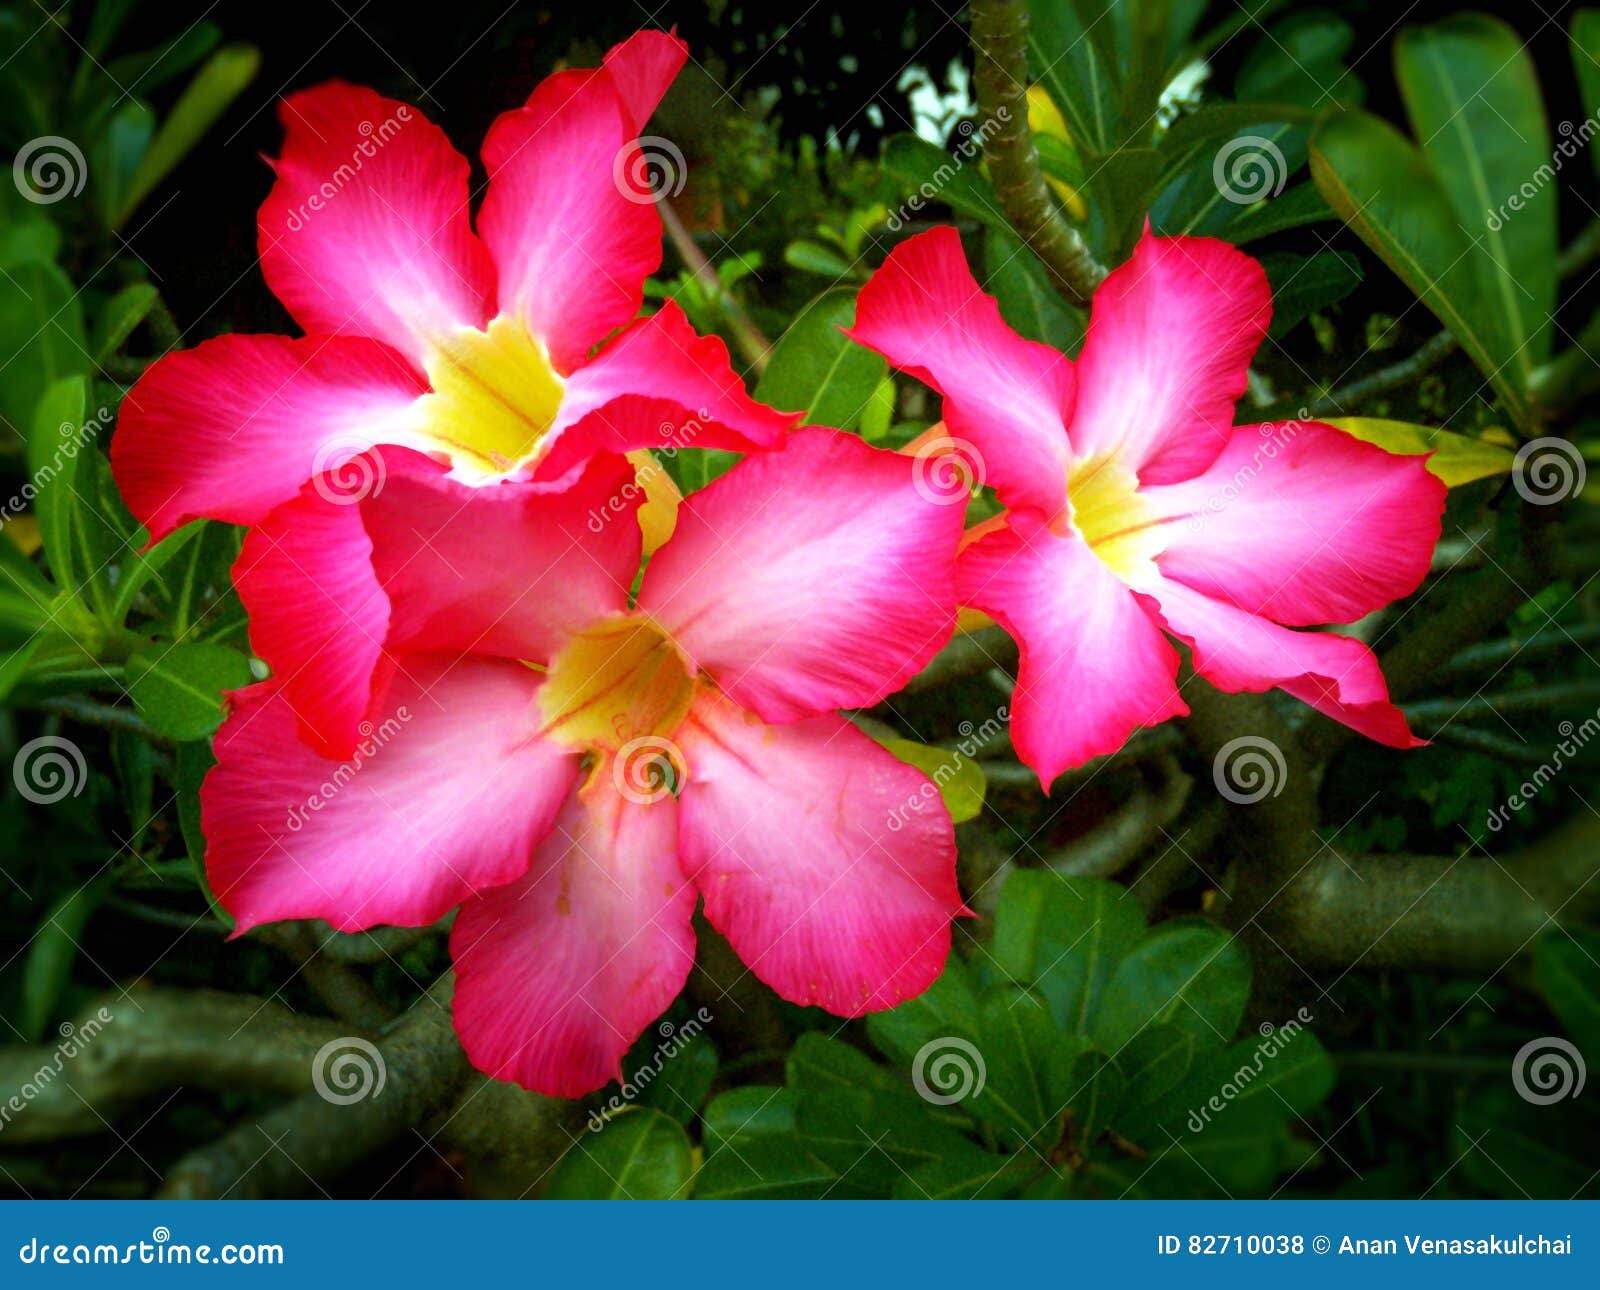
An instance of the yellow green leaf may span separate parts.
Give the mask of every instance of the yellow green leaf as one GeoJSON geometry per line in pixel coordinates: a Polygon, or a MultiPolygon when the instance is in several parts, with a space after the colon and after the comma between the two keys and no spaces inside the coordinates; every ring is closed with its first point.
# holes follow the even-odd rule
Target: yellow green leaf
{"type": "Polygon", "coordinates": [[[957,751],[940,748],[905,739],[879,737],[883,746],[898,758],[922,771],[938,790],[953,821],[958,824],[974,818],[981,812],[986,793],[986,778],[976,760],[957,751]]]}
{"type": "Polygon", "coordinates": [[[1327,423],[1356,438],[1401,455],[1416,455],[1432,452],[1427,468],[1450,488],[1511,471],[1516,454],[1511,448],[1484,438],[1475,438],[1419,424],[1376,418],[1328,418],[1327,423]]]}

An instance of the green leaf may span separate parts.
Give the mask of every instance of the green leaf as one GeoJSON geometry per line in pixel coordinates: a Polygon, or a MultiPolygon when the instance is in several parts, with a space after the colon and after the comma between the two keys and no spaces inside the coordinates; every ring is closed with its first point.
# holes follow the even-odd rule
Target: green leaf
{"type": "Polygon", "coordinates": [[[902,1095],[854,1089],[801,1096],[797,1114],[797,1136],[805,1152],[833,1168],[839,1177],[832,1194],[873,1198],[889,1196],[898,1180],[923,1165],[963,1153],[972,1145],[953,1129],[933,1118],[931,1105],[902,1095]]]}
{"type": "Polygon", "coordinates": [[[892,1198],[901,1200],[990,1199],[1005,1199],[1014,1193],[1031,1171],[1027,1160],[993,1154],[967,1144],[963,1149],[917,1166],[894,1183],[892,1198]]]}
{"type": "MultiPolygon", "coordinates": [[[[1523,385],[1514,367],[1506,322],[1498,308],[1485,298],[1476,253],[1448,196],[1427,159],[1390,125],[1363,112],[1348,112],[1326,121],[1312,137],[1311,160],[1313,178],[1326,201],[1453,333],[1498,393],[1511,417],[1520,425],[1527,425],[1528,408],[1523,385]]],[[[1471,218],[1481,222],[1481,210],[1471,218]]]]}
{"type": "Polygon", "coordinates": [[[1054,1141],[1063,1107],[1058,1099],[1061,1072],[1070,1059],[1065,1049],[1066,1038],[1060,1034],[1044,999],[1030,991],[1015,987],[998,987],[987,993],[982,1005],[976,1054],[951,1049],[944,1078],[940,1079],[931,1060],[921,1075],[925,1082],[945,1097],[981,1081],[981,1089],[971,1095],[970,1110],[1014,1146],[1032,1142],[1041,1151],[1054,1141]]]}
{"type": "Polygon", "coordinates": [[[907,800],[904,815],[891,817],[889,828],[897,832],[917,812],[926,808],[936,789],[954,823],[963,823],[976,817],[982,810],[987,787],[984,773],[977,761],[959,752],[900,738],[885,738],[878,741],[898,759],[922,771],[928,778],[930,789],[929,797],[907,800]]]}
{"type": "Polygon", "coordinates": [[[87,380],[82,376],[70,376],[52,383],[44,392],[36,409],[28,442],[29,471],[34,492],[34,507],[46,555],[56,584],[65,592],[75,590],[90,570],[77,566],[73,529],[82,503],[74,485],[87,410],[87,380]]]}
{"type": "Polygon", "coordinates": [[[1099,15],[1087,21],[1075,0],[1029,0],[1028,54],[1031,74],[1043,84],[1062,113],[1077,144],[1104,153],[1112,144],[1119,115],[1117,85],[1120,76],[1113,45],[1104,39],[1107,22],[1099,15]]]}
{"type": "Polygon", "coordinates": [[[235,649],[213,644],[164,644],[137,651],[127,661],[130,694],[142,718],[157,733],[177,741],[197,740],[210,736],[222,722],[222,692],[248,685],[253,679],[248,659],[235,649]]]}
{"type": "Polygon", "coordinates": [[[153,815],[155,768],[155,752],[148,740],[125,731],[117,731],[111,735],[111,752],[130,828],[128,848],[135,853],[139,850],[153,815]]]}
{"type": "Polygon", "coordinates": [[[1071,1110],[1078,1142],[1085,1148],[1092,1146],[1106,1126],[1114,1121],[1127,1093],[1127,1081],[1116,1060],[1099,1050],[1088,1049],[1077,1052],[1053,1082],[1057,1105],[1071,1110]]]}
{"type": "Polygon", "coordinates": [[[1349,22],[1329,9],[1311,8],[1280,18],[1252,47],[1235,78],[1235,91],[1242,100],[1291,102],[1317,111],[1331,106],[1358,107],[1365,95],[1362,81],[1344,64],[1355,37],[1349,22]]]}
{"type": "Polygon", "coordinates": [[[59,1008],[63,994],[69,983],[85,926],[110,889],[110,878],[102,878],[80,886],[56,902],[36,929],[27,953],[23,976],[20,1027],[27,1041],[36,1042],[43,1037],[48,1024],[59,1008]]]}
{"type": "Polygon", "coordinates": [[[1497,313],[1515,385],[1526,391],[1532,371],[1549,356],[1556,294],[1557,196],[1549,132],[1536,71],[1521,37],[1506,23],[1483,14],[1460,14],[1428,27],[1402,29],[1394,44],[1396,72],[1415,135],[1460,224],[1473,243],[1472,261],[1479,276],[1479,304],[1497,313]]]}
{"type": "Polygon", "coordinates": [[[1046,998],[1057,1021],[1074,1033],[1088,1032],[1106,987],[1121,961],[1138,946],[1145,933],[1143,913],[1122,887],[1108,881],[1063,876],[1047,870],[1020,870],[1009,876],[999,902],[991,951],[1000,969],[1018,983],[1035,986],[1046,998]]]}
{"type": "Polygon", "coordinates": [[[1192,1068],[1199,1045],[1194,1035],[1184,1028],[1169,1024],[1157,1024],[1146,1027],[1125,1045],[1117,1060],[1127,1079],[1127,1103],[1136,1105],[1156,1103],[1180,1083],[1192,1068]]]}
{"type": "Polygon", "coordinates": [[[221,38],[220,29],[212,22],[202,21],[188,26],[178,35],[158,47],[119,57],[108,65],[107,74],[116,85],[138,85],[142,92],[150,93],[190,69],[214,49],[221,38]]]}
{"type": "Polygon", "coordinates": [[[1280,232],[1336,218],[1335,213],[1312,183],[1301,183],[1290,187],[1271,201],[1240,208],[1235,216],[1215,231],[1216,236],[1237,246],[1280,232]]]}
{"type": "Polygon", "coordinates": [[[838,281],[857,275],[857,269],[841,257],[837,252],[809,241],[797,240],[789,244],[784,251],[784,262],[797,269],[822,275],[838,281]]]}
{"type": "Polygon", "coordinates": [[[87,374],[90,366],[80,304],[73,285],[56,266],[35,260],[15,264],[0,275],[0,361],[5,364],[4,379],[0,381],[0,414],[19,444],[26,441],[40,397],[49,386],[65,377],[87,374]]]}
{"type": "Polygon", "coordinates": [[[759,1136],[782,1136],[794,1133],[798,1098],[791,1090],[776,1086],[744,1085],[718,1095],[705,1107],[703,1126],[707,1143],[759,1136]]]}
{"type": "Polygon", "coordinates": [[[694,1194],[701,1199],[812,1199],[831,1194],[840,1177],[837,1171],[804,1149],[797,1136],[775,1134],[730,1140],[714,1149],[708,1148],[706,1157],[694,1179],[694,1194]]]}
{"type": "Polygon", "coordinates": [[[1590,1064],[1600,1065],[1600,933],[1576,929],[1557,929],[1546,934],[1535,943],[1533,957],[1534,976],[1541,993],[1590,1064]]]}
{"type": "Polygon", "coordinates": [[[1249,960],[1233,935],[1209,923],[1173,921],[1157,929],[1122,960],[1105,991],[1105,995],[1092,1031],[1097,1045],[1114,1055],[1148,1025],[1171,1024],[1190,1032],[1202,1046],[1227,1042],[1236,1030],[1248,998],[1251,972],[1249,960]]]}
{"type": "Polygon", "coordinates": [[[148,315],[159,299],[159,292],[152,284],[139,282],[131,284],[117,292],[105,306],[100,321],[95,348],[96,361],[102,364],[119,352],[122,346],[148,315]]]}
{"type": "Polygon", "coordinates": [[[231,45],[216,52],[198,72],[160,126],[121,199],[110,227],[119,228],[152,190],[178,165],[253,79],[259,67],[260,53],[250,45],[231,45]]]}
{"type": "Polygon", "coordinates": [[[1377,418],[1344,417],[1328,419],[1326,423],[1354,437],[1400,455],[1416,455],[1432,452],[1426,468],[1449,487],[1457,487],[1477,480],[1511,472],[1515,459],[1514,451],[1504,445],[1427,426],[1377,418]]]}
{"type": "MultiPolygon", "coordinates": [[[[652,1074],[639,1097],[639,1104],[653,1107],[686,1125],[693,1121],[709,1094],[718,1070],[718,1055],[714,1044],[702,1033],[696,1032],[683,1039],[676,1037],[665,1042],[673,1047],[672,1054],[657,1067],[644,1065],[652,1074]]],[[[636,1066],[629,1078],[630,1083],[640,1085],[641,1068],[636,1066]]]]}
{"type": "Polygon", "coordinates": [[[1086,313],[1067,304],[1053,289],[1047,270],[1015,234],[1006,229],[989,228],[984,237],[987,289],[996,297],[1003,319],[1022,336],[1069,354],[1077,352],[1084,338],[1087,321],[1086,313]]]}
{"type": "Polygon", "coordinates": [[[637,1108],[620,1115],[599,1132],[578,1137],[551,1174],[543,1194],[548,1199],[608,1200],[613,1199],[684,1199],[693,1170],[692,1151],[683,1127],[669,1116],[650,1108],[637,1108]]]}
{"type": "Polygon", "coordinates": [[[872,1041],[882,1052],[907,1066],[911,1065],[925,1045],[943,1038],[958,1037],[973,1043],[978,1037],[980,1023],[978,999],[971,985],[966,967],[953,953],[947,960],[945,969],[928,990],[888,1011],[871,1014],[867,1019],[867,1032],[872,1041]]]}
{"type": "MultiPolygon", "coordinates": [[[[1009,230],[1010,226],[989,184],[979,171],[977,160],[959,157],[915,135],[895,135],[885,143],[882,162],[885,172],[898,181],[907,198],[905,210],[913,217],[926,211],[928,205],[941,203],[990,227],[1009,230]]],[[[890,230],[898,231],[904,216],[889,220],[890,230]]]]}
{"type": "MultiPolygon", "coordinates": [[[[1600,9],[1583,9],[1574,14],[1571,25],[1571,50],[1585,115],[1588,120],[1600,119],[1600,9]]],[[[1600,150],[1590,148],[1591,161],[1600,175],[1600,150]]],[[[1566,154],[1569,143],[1564,140],[1560,150],[1566,154]]]]}
{"type": "Polygon", "coordinates": [[[892,375],[886,375],[876,388],[860,419],[860,433],[870,443],[881,444],[892,428],[893,416],[896,404],[896,389],[892,375]]]}
{"type": "Polygon", "coordinates": [[[94,177],[93,197],[101,219],[107,228],[114,228],[133,181],[150,148],[156,129],[156,115],[152,108],[141,99],[131,98],[118,107],[93,148],[91,166],[94,177]]]}
{"type": "Polygon", "coordinates": [[[1279,339],[1310,314],[1326,308],[1347,296],[1361,283],[1363,276],[1359,259],[1347,252],[1324,251],[1308,257],[1288,252],[1275,252],[1261,257],[1260,261],[1268,277],[1272,293],[1272,317],[1269,335],[1279,339]]]}
{"type": "Polygon", "coordinates": [[[853,342],[840,329],[854,320],[855,298],[853,290],[831,290],[816,298],[789,327],[772,352],[770,361],[756,388],[754,397],[770,406],[789,411],[803,411],[805,423],[848,429],[855,427],[887,371],[887,362],[879,355],[853,342]]]}
{"type": "Polygon", "coordinates": [[[1527,1104],[1507,1083],[1487,1085],[1471,1097],[1459,1113],[1449,1147],[1450,1159],[1458,1162],[1465,1180],[1489,1195],[1511,1199],[1593,1199],[1600,1194],[1600,1178],[1595,1171],[1593,1144],[1600,1139],[1600,1112],[1593,1097],[1586,1094],[1550,1105],[1527,1104]]]}

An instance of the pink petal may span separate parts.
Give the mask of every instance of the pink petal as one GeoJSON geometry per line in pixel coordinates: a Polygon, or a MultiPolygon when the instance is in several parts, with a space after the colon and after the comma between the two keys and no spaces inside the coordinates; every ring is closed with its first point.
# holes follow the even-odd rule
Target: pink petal
{"type": "MultiPolygon", "coordinates": [[[[669,38],[650,33],[619,48],[616,68],[563,71],[549,77],[534,90],[526,105],[497,118],[484,141],[483,157],[491,178],[477,223],[497,270],[500,310],[521,316],[563,374],[579,368],[594,345],[639,312],[644,279],[660,264],[662,228],[652,192],[630,176],[639,152],[633,143],[641,122],[636,114],[664,91],[671,60],[658,42],[669,38]]],[[[687,52],[678,41],[677,66],[687,52]]]]}
{"type": "Polygon", "coordinates": [[[375,574],[394,605],[390,640],[395,649],[464,652],[545,663],[571,633],[603,617],[624,611],[640,563],[641,533],[636,516],[641,494],[631,465],[619,456],[596,457],[577,477],[548,483],[517,481],[478,487],[458,483],[416,454],[392,452],[385,486],[362,504],[362,515],[372,542],[375,574]]]}
{"type": "Polygon", "coordinates": [[[259,214],[259,248],[265,280],[300,326],[310,333],[361,335],[384,341],[420,365],[430,342],[461,326],[482,327],[489,315],[494,291],[490,262],[468,223],[468,161],[452,147],[442,131],[412,106],[384,98],[366,88],[336,81],[288,96],[278,107],[286,133],[275,184],[259,214]]]}
{"type": "Polygon", "coordinates": [[[1270,288],[1258,262],[1221,241],[1192,237],[1156,238],[1145,232],[1130,259],[1111,274],[1095,292],[1086,340],[1078,360],[1078,399],[1069,430],[1077,457],[1119,454],[1144,483],[1167,483],[1189,478],[1213,463],[1228,443],[1236,400],[1245,392],[1249,362],[1265,336],[1271,313],[1270,288]]]}
{"type": "Polygon", "coordinates": [[[688,53],[688,44],[673,34],[656,30],[642,30],[615,46],[605,55],[603,66],[623,102],[636,132],[644,127],[672,82],[685,63],[688,53]]]}
{"type": "Polygon", "coordinates": [[[526,871],[534,845],[548,832],[578,773],[579,760],[565,749],[535,738],[537,675],[516,662],[413,656],[404,659],[358,758],[345,764],[318,756],[297,735],[298,720],[281,687],[269,682],[240,691],[215,743],[218,762],[202,784],[201,799],[208,879],[222,904],[238,919],[238,931],[279,919],[322,918],[345,932],[382,924],[427,925],[476,890],[510,881],[526,871]]]}
{"type": "Polygon", "coordinates": [[[678,304],[669,301],[654,315],[634,323],[568,379],[549,451],[540,467],[541,475],[559,474],[600,451],[622,453],[641,448],[701,448],[748,452],[779,447],[798,415],[779,412],[751,399],[731,365],[727,348],[718,336],[698,337],[678,304]]]}
{"type": "Polygon", "coordinates": [[[1395,455],[1315,421],[1242,427],[1233,432],[1223,453],[1207,471],[1183,483],[1141,489],[1141,495],[1163,514],[1179,518],[1164,529],[1166,545],[1157,562],[1164,575],[1247,611],[1290,625],[1350,622],[1414,591],[1426,574],[1440,532],[1446,487],[1428,471],[1425,457],[1395,455]]]}
{"type": "Polygon", "coordinates": [[[679,735],[689,779],[680,796],[680,850],[684,868],[705,897],[705,914],[757,976],[790,1001],[850,1016],[891,1007],[922,992],[942,970],[950,948],[950,921],[964,910],[956,884],[954,831],[932,783],[837,715],[818,716],[792,725],[770,726],[709,692],[703,695],[679,735]]]}
{"type": "Polygon", "coordinates": [[[1017,640],[1021,654],[1011,712],[1011,737],[1019,758],[1038,773],[1046,789],[1062,771],[1119,748],[1135,730],[1188,712],[1175,687],[1178,655],[1131,591],[1074,533],[1058,537],[1038,521],[1014,513],[1010,524],[968,546],[957,561],[961,602],[987,612],[1017,640]]]}
{"type": "Polygon", "coordinates": [[[248,532],[231,574],[249,618],[251,649],[270,666],[287,706],[298,715],[301,733],[323,756],[342,759],[353,755],[390,672],[381,662],[390,619],[390,605],[372,569],[372,545],[354,499],[342,499],[324,483],[322,492],[309,484],[298,498],[279,507],[248,532]]]}
{"type": "Polygon", "coordinates": [[[1153,579],[1140,597],[1160,614],[1168,629],[1192,645],[1195,670],[1220,689],[1231,692],[1258,692],[1277,686],[1331,718],[1381,743],[1408,749],[1424,742],[1412,736],[1403,714],[1390,702],[1386,684],[1372,651],[1359,640],[1333,633],[1292,630],[1168,579],[1153,579]]]}
{"type": "Polygon", "coordinates": [[[923,495],[913,461],[832,429],[807,428],[792,432],[783,451],[752,456],[682,503],[674,535],[650,561],[638,605],[656,619],[734,701],[775,722],[844,707],[867,707],[901,687],[952,634],[955,615],[953,561],[964,508],[923,495]]]}
{"type": "Polygon", "coordinates": [[[295,497],[312,474],[332,468],[377,443],[404,437],[424,385],[394,350],[364,338],[222,336],[160,359],[139,379],[122,404],[112,447],[112,469],[127,505],[157,541],[191,519],[206,517],[246,525],[260,522],[274,507],[295,497]]]}
{"type": "Polygon", "coordinates": [[[1073,363],[1049,347],[1021,338],[1003,321],[993,298],[983,293],[970,272],[955,228],[941,227],[916,236],[897,246],[859,294],[853,339],[883,354],[891,363],[944,395],[943,418],[978,480],[992,485],[1008,505],[1033,507],[1053,516],[1064,504],[1069,447],[1063,423],[1074,405],[1073,363]]]}
{"type": "Polygon", "coordinates": [[[695,955],[691,918],[697,896],[676,863],[676,805],[671,797],[636,805],[615,792],[604,769],[583,793],[570,795],[553,832],[538,849],[526,874],[514,883],[481,892],[464,903],[451,931],[450,946],[457,973],[453,1012],[457,1031],[473,1064],[486,1073],[553,1097],[580,1097],[621,1076],[622,1058],[645,1028],[667,1008],[685,983],[695,955]]]}

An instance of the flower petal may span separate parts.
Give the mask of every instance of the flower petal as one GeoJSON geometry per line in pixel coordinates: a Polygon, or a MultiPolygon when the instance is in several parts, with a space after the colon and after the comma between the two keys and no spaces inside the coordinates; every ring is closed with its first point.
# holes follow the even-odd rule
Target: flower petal
{"type": "Polygon", "coordinates": [[[1050,347],[1020,338],[1002,319],[995,300],[980,290],[969,269],[955,228],[939,228],[918,235],[897,246],[860,292],[852,339],[883,354],[890,363],[940,392],[944,398],[944,419],[980,481],[992,485],[1008,505],[1033,507],[1053,516],[1065,502],[1069,445],[1063,423],[1074,405],[1073,363],[1050,347]]]}
{"type": "Polygon", "coordinates": [[[453,1011],[457,1031],[473,1064],[490,1075],[554,1097],[578,1098],[621,1076],[621,1060],[636,1038],[667,1008],[686,982],[695,955],[691,917],[697,896],[676,863],[676,804],[670,796],[642,805],[618,795],[603,767],[583,792],[571,794],[553,832],[538,849],[526,874],[516,882],[479,893],[462,905],[449,939],[457,974],[453,1011]]]}
{"type": "Polygon", "coordinates": [[[1288,422],[1235,429],[1222,455],[1207,471],[1183,483],[1141,489],[1141,495],[1163,515],[1184,519],[1165,529],[1166,545],[1157,562],[1164,575],[1247,611],[1290,625],[1350,622],[1414,591],[1426,574],[1440,532],[1446,489],[1428,470],[1425,456],[1396,456],[1318,422],[1288,422]]]}
{"type": "Polygon", "coordinates": [[[1250,361],[1265,336],[1271,313],[1270,288],[1258,262],[1221,241],[1195,237],[1157,238],[1145,232],[1128,261],[1112,272],[1095,292],[1086,340],[1078,359],[1078,397],[1070,427],[1073,451],[1079,458],[1115,455],[1145,483],[1167,483],[1189,478],[1213,463],[1229,441],[1235,402],[1245,392],[1250,361]]]}
{"type": "Polygon", "coordinates": [[[925,990],[942,970],[950,949],[950,922],[964,910],[956,884],[954,829],[936,789],[920,771],[902,762],[836,714],[771,727],[709,692],[700,699],[679,736],[689,776],[679,801],[681,862],[705,898],[705,914],[756,975],[789,1001],[850,1017],[890,1007],[925,990]]]}
{"type": "Polygon", "coordinates": [[[603,67],[621,98],[636,132],[644,127],[687,59],[688,45],[673,33],[647,29],[638,32],[609,50],[603,61],[603,67]]]}
{"type": "Polygon", "coordinates": [[[1020,759],[1036,771],[1046,789],[1062,771],[1119,748],[1136,729],[1188,713],[1175,687],[1178,655],[1132,592],[1076,535],[1057,536],[1038,521],[1014,513],[1010,524],[983,537],[963,551],[957,562],[961,601],[993,616],[1019,644],[1020,657],[1011,715],[1012,740],[1020,759]]]}
{"type": "Polygon", "coordinates": [[[238,932],[279,919],[322,918],[345,932],[382,924],[427,925],[476,890],[510,881],[526,871],[535,844],[548,832],[577,775],[579,762],[568,750],[535,737],[537,675],[517,663],[411,655],[402,662],[360,755],[345,764],[321,757],[297,738],[298,718],[280,686],[270,682],[240,691],[216,740],[217,764],[203,782],[201,800],[208,877],[219,900],[238,920],[238,932]]]}
{"type": "Polygon", "coordinates": [[[442,131],[412,106],[382,97],[370,89],[335,81],[290,95],[279,104],[279,115],[286,132],[282,155],[273,165],[278,178],[258,216],[259,246],[263,273],[271,289],[307,333],[362,335],[384,341],[420,365],[431,343],[459,327],[482,327],[487,320],[494,289],[491,262],[468,222],[468,161],[452,147],[442,131]]]}
{"type": "Polygon", "coordinates": [[[775,410],[750,398],[730,362],[727,347],[718,336],[698,337],[678,304],[669,301],[654,315],[634,323],[568,379],[550,447],[538,473],[544,476],[559,474],[600,451],[623,453],[641,448],[695,448],[728,450],[744,453],[778,447],[799,416],[775,410]]]}
{"type": "Polygon", "coordinates": [[[752,456],[683,502],[673,538],[651,559],[638,602],[730,697],[770,721],[789,720],[843,707],[869,707],[904,684],[951,635],[955,618],[953,561],[964,508],[922,495],[914,461],[834,430],[806,428],[793,432],[782,451],[752,456]]]}
{"type": "Polygon", "coordinates": [[[1383,744],[1399,748],[1411,748],[1426,742],[1413,737],[1403,714],[1389,700],[1386,684],[1372,651],[1359,640],[1329,632],[1292,630],[1192,589],[1172,579],[1152,579],[1140,597],[1160,614],[1168,629],[1192,645],[1195,670],[1220,689],[1231,692],[1258,692],[1277,686],[1326,715],[1383,744]]]}
{"type": "Polygon", "coordinates": [[[484,141],[483,157],[491,178],[477,224],[497,268],[500,309],[521,317],[563,374],[578,369],[594,344],[638,313],[645,278],[660,264],[662,225],[651,191],[629,176],[641,109],[654,103],[686,56],[686,47],[677,41],[676,66],[659,40],[672,40],[653,32],[643,44],[638,36],[608,56],[607,68],[561,71],[541,82],[524,106],[498,117],[484,141]]]}
{"type": "Polygon", "coordinates": [[[294,498],[315,472],[331,468],[377,443],[405,439],[424,385],[393,349],[363,338],[260,336],[223,336],[160,359],[140,378],[123,402],[112,446],[113,472],[130,511],[149,528],[153,543],[195,517],[248,525],[260,522],[275,506],[294,498]]]}

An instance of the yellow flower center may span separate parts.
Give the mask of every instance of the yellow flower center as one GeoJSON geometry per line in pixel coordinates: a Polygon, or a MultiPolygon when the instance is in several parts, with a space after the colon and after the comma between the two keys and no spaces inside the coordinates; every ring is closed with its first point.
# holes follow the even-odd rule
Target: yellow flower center
{"type": "Polygon", "coordinates": [[[1070,465],[1068,476],[1068,498],[1072,525],[1103,563],[1127,583],[1148,569],[1165,545],[1160,532],[1160,519],[1152,505],[1138,494],[1138,479],[1132,471],[1111,457],[1083,458],[1070,465]]]}
{"type": "Polygon", "coordinates": [[[564,383],[554,370],[543,347],[518,319],[500,314],[483,330],[463,327],[433,348],[424,365],[432,390],[420,402],[421,430],[428,438],[448,450],[457,465],[468,464],[488,474],[506,473],[534,455],[561,406],[564,383]]]}
{"type": "Polygon", "coordinates": [[[539,698],[544,735],[576,748],[613,753],[641,742],[665,745],[686,717],[694,696],[695,683],[684,655],[666,633],[647,616],[635,613],[604,619],[575,634],[552,659],[539,698]]]}

